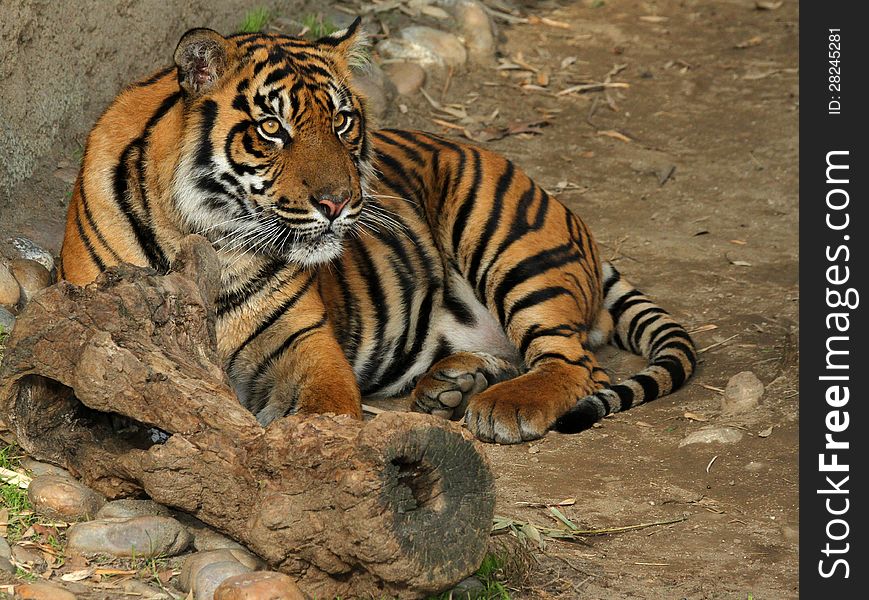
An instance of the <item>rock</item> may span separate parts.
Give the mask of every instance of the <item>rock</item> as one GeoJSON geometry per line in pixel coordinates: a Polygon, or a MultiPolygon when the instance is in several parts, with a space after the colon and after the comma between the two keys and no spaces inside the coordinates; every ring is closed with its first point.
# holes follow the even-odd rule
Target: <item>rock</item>
{"type": "Polygon", "coordinates": [[[463,38],[470,60],[478,64],[490,64],[494,63],[496,44],[492,23],[483,5],[478,0],[451,0],[458,30],[463,38]]]}
{"type": "Polygon", "coordinates": [[[225,549],[236,550],[246,552],[248,551],[243,545],[228,537],[207,527],[193,532],[194,538],[194,546],[197,551],[207,551],[225,549]]]}
{"type": "Polygon", "coordinates": [[[35,511],[52,519],[67,521],[85,520],[93,517],[105,503],[104,498],[83,484],[71,478],[50,474],[46,474],[35,477],[30,484],[27,493],[35,511]]]}
{"type": "Polygon", "coordinates": [[[459,67],[467,63],[467,51],[459,39],[454,34],[423,26],[411,26],[402,30],[397,39],[386,39],[377,44],[377,49],[384,57],[416,62],[423,66],[459,67]]]}
{"type": "Polygon", "coordinates": [[[0,557],[0,572],[3,572],[14,575],[17,571],[17,567],[16,567],[10,562],[9,558],[4,557],[0,557]]]}
{"type": "Polygon", "coordinates": [[[30,473],[32,477],[38,477],[44,475],[55,475],[69,478],[73,478],[70,472],[58,466],[40,461],[28,456],[21,459],[20,466],[30,473]]]}
{"type": "Polygon", "coordinates": [[[758,406],[764,390],[764,385],[752,371],[743,371],[731,377],[726,386],[724,395],[721,402],[722,415],[731,416],[751,411],[758,406]]]}
{"type": "Polygon", "coordinates": [[[692,444],[705,443],[703,444],[714,443],[720,443],[724,444],[735,443],[741,440],[743,436],[742,432],[736,429],[730,427],[712,426],[694,432],[685,437],[679,444],[679,448],[692,444]]]}
{"type": "Polygon", "coordinates": [[[486,598],[486,588],[482,581],[477,576],[471,576],[458,583],[450,592],[449,596],[455,600],[476,600],[479,598],[486,598]]]}
{"type": "Polygon", "coordinates": [[[51,274],[43,265],[35,261],[27,259],[14,259],[11,264],[11,272],[19,284],[21,291],[21,296],[19,300],[19,307],[26,303],[38,292],[51,284],[51,274]]]}
{"type": "Polygon", "coordinates": [[[101,519],[127,519],[142,516],[158,516],[171,517],[172,513],[168,508],[149,499],[122,499],[109,502],[102,506],[96,514],[94,518],[101,519]]]}
{"type": "Polygon", "coordinates": [[[140,600],[168,600],[172,598],[169,594],[157,588],[140,581],[134,579],[128,581],[123,584],[123,591],[127,594],[131,595],[131,599],[136,597],[140,600]]]}
{"type": "Polygon", "coordinates": [[[751,472],[759,472],[765,469],[769,469],[767,463],[755,461],[751,461],[744,466],[744,469],[751,472]]]}
{"type": "Polygon", "coordinates": [[[182,552],[191,544],[192,536],[178,521],[172,518],[160,516],[142,516],[124,520],[96,520],[73,525],[68,532],[67,552],[75,554],[105,554],[117,557],[129,557],[148,558],[160,555],[173,556],[182,552]]]}
{"type": "Polygon", "coordinates": [[[224,549],[193,553],[185,559],[179,579],[179,587],[185,591],[189,591],[194,584],[198,572],[209,564],[233,561],[238,563],[245,567],[249,572],[264,567],[264,562],[246,550],[224,549]]]}
{"type": "Polygon", "coordinates": [[[367,116],[377,119],[381,119],[386,115],[395,95],[395,88],[377,64],[371,63],[365,67],[353,71],[352,80],[354,88],[366,99],[367,116]]]}
{"type": "MultiPolygon", "coordinates": [[[[238,562],[233,560],[227,560],[218,562],[210,563],[202,567],[196,574],[192,582],[192,592],[195,600],[213,600],[216,596],[216,591],[223,582],[233,577],[244,575],[251,572],[251,570],[238,562]]],[[[270,600],[278,596],[261,596],[270,600]]]]}
{"type": "Polygon", "coordinates": [[[14,307],[18,304],[20,296],[20,289],[18,283],[6,265],[0,263],[0,306],[14,307]]]}
{"type": "Polygon", "coordinates": [[[236,576],[227,579],[215,590],[213,600],[261,600],[267,598],[271,600],[306,600],[306,596],[300,590],[293,579],[281,573],[266,571],[260,571],[236,576]]]}
{"type": "Polygon", "coordinates": [[[178,513],[175,518],[181,522],[194,537],[193,544],[196,550],[202,552],[221,549],[228,549],[239,550],[249,554],[248,549],[241,544],[230,538],[216,531],[201,521],[186,513],[178,513]]]}
{"type": "Polygon", "coordinates": [[[0,332],[7,334],[11,332],[14,328],[16,319],[14,315],[10,312],[1,306],[0,307],[0,332]]]}
{"type": "Polygon", "coordinates": [[[19,236],[9,240],[12,246],[17,252],[21,258],[37,262],[44,266],[49,273],[53,273],[55,269],[55,262],[52,254],[40,246],[35,242],[27,238],[19,236]]]}
{"type": "Polygon", "coordinates": [[[15,586],[15,597],[24,600],[76,600],[76,596],[63,588],[52,584],[40,582],[35,582],[15,586]]]}
{"type": "Polygon", "coordinates": [[[408,96],[416,93],[424,85],[426,77],[425,70],[417,64],[412,62],[396,62],[386,64],[383,69],[395,87],[398,94],[408,96]]]}
{"type": "Polygon", "coordinates": [[[4,537],[0,537],[0,558],[10,559],[12,555],[11,552],[11,548],[7,541],[4,537]]]}
{"type": "Polygon", "coordinates": [[[15,562],[20,563],[33,565],[40,569],[45,565],[45,561],[41,555],[30,549],[17,545],[13,545],[11,548],[12,556],[15,562]]]}

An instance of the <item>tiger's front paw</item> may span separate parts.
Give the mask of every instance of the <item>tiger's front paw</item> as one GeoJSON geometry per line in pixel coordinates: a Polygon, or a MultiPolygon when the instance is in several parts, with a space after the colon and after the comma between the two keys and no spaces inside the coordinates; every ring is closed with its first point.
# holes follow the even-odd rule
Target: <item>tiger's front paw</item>
{"type": "Polygon", "coordinates": [[[511,444],[540,438],[554,425],[558,418],[575,405],[577,398],[585,396],[598,388],[599,384],[587,376],[587,371],[559,364],[539,368],[514,379],[494,385],[471,400],[465,413],[465,425],[482,441],[511,444]]]}
{"type": "Polygon", "coordinates": [[[480,352],[458,352],[439,361],[420,379],[412,393],[413,407],[416,411],[424,412],[449,419],[460,419],[465,412],[472,398],[497,382],[517,375],[518,371],[514,365],[504,359],[480,352]]]}
{"type": "Polygon", "coordinates": [[[417,384],[412,394],[414,409],[423,412],[449,419],[458,419],[463,415],[471,399],[477,394],[488,388],[489,384],[484,374],[478,370],[468,370],[464,368],[443,368],[434,369],[425,375],[417,384]]]}
{"type": "Polygon", "coordinates": [[[465,413],[465,425],[479,439],[486,442],[494,442],[504,444],[512,444],[537,439],[543,436],[557,419],[558,413],[547,406],[536,403],[523,402],[522,398],[511,398],[499,393],[496,388],[492,388],[488,393],[480,394],[470,402],[465,413]]]}

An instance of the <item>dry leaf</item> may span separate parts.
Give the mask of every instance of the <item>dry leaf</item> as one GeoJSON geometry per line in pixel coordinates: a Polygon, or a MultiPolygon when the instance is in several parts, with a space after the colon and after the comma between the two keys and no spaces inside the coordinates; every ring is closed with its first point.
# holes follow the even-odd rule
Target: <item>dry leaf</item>
{"type": "Polygon", "coordinates": [[[533,525],[529,523],[525,523],[521,526],[520,530],[524,535],[536,543],[537,543],[540,548],[543,549],[543,542],[542,537],[538,529],[533,525]]]}
{"type": "Polygon", "coordinates": [[[709,419],[705,416],[701,414],[692,412],[685,412],[683,416],[688,419],[693,421],[702,422],[707,422],[709,419]]]}
{"type": "Polygon", "coordinates": [[[714,330],[718,328],[718,326],[714,324],[706,324],[693,329],[688,332],[688,333],[693,335],[694,334],[714,330]]]}
{"type": "Polygon", "coordinates": [[[438,7],[427,5],[423,5],[425,6],[420,7],[420,12],[428,16],[439,19],[444,20],[450,18],[449,14],[444,10],[438,7]]]}
{"type": "Polygon", "coordinates": [[[544,71],[539,71],[541,72],[537,73],[536,81],[538,85],[545,87],[549,85],[550,78],[548,73],[544,71]]]}
{"type": "Polygon", "coordinates": [[[537,24],[541,24],[553,27],[565,29],[570,29],[570,24],[565,22],[553,20],[545,17],[540,17],[532,15],[527,18],[528,24],[536,25],[537,24]]]}
{"type": "Polygon", "coordinates": [[[22,489],[27,489],[31,481],[31,477],[23,473],[0,467],[0,480],[10,485],[14,485],[22,489]]]}
{"type": "Polygon", "coordinates": [[[758,437],[763,438],[769,437],[773,431],[773,427],[771,426],[761,431],[757,434],[758,437]]]}
{"type": "Polygon", "coordinates": [[[747,243],[746,241],[737,239],[732,239],[734,240],[729,240],[730,243],[738,245],[746,245],[747,243]]]}
{"type": "Polygon", "coordinates": [[[94,574],[95,570],[92,568],[88,568],[86,569],[78,570],[67,573],[61,575],[61,580],[68,582],[75,582],[84,580],[90,578],[94,574]]]}
{"type": "Polygon", "coordinates": [[[573,56],[568,56],[561,60],[560,67],[561,69],[565,69],[569,66],[573,64],[577,61],[577,57],[573,56]]]}
{"type": "Polygon", "coordinates": [[[624,134],[614,130],[602,130],[597,132],[597,136],[604,136],[609,137],[628,143],[632,142],[631,138],[630,138],[624,134]]]}
{"type": "Polygon", "coordinates": [[[763,36],[754,36],[746,40],[735,45],[734,47],[738,49],[746,49],[752,47],[757,46],[763,43],[763,36]]]}
{"type": "Polygon", "coordinates": [[[749,267],[753,266],[752,264],[746,261],[740,260],[731,260],[730,263],[735,266],[740,266],[749,267]]]}
{"type": "Polygon", "coordinates": [[[541,128],[549,124],[549,120],[544,119],[526,122],[516,122],[505,127],[490,126],[474,132],[464,128],[463,135],[473,141],[484,143],[501,139],[510,135],[527,134],[542,134],[541,128]]]}
{"type": "Polygon", "coordinates": [[[650,23],[662,23],[667,21],[669,17],[654,15],[648,15],[646,16],[641,16],[638,18],[642,21],[650,23]]]}
{"type": "Polygon", "coordinates": [[[635,424],[637,426],[647,428],[651,428],[654,426],[644,421],[636,421],[635,424]]]}
{"type": "Polygon", "coordinates": [[[758,10],[776,10],[783,5],[783,1],[772,2],[768,1],[763,1],[757,0],[755,3],[755,8],[758,10]]]}

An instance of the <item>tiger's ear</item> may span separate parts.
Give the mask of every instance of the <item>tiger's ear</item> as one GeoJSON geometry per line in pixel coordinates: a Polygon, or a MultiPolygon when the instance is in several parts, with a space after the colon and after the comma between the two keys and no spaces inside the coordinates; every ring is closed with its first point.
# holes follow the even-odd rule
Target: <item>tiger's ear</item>
{"type": "Polygon", "coordinates": [[[328,48],[345,61],[350,66],[361,66],[369,63],[369,55],[368,48],[369,44],[367,34],[361,26],[361,17],[357,17],[346,29],[340,30],[317,40],[317,44],[328,48]]]}
{"type": "Polygon", "coordinates": [[[231,42],[215,31],[205,28],[198,28],[190,30],[183,35],[176,48],[174,55],[174,61],[177,67],[179,84],[189,97],[195,97],[211,89],[227,71],[230,63],[231,55],[231,42]]]}

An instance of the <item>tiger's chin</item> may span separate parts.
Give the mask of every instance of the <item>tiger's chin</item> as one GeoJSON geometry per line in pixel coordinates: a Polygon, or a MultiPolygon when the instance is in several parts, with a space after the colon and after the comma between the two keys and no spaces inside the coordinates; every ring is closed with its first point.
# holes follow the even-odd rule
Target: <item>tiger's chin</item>
{"type": "Polygon", "coordinates": [[[344,236],[333,232],[326,232],[312,239],[295,241],[281,248],[280,257],[291,263],[298,264],[305,267],[314,267],[328,263],[339,257],[343,250],[344,236]]]}

